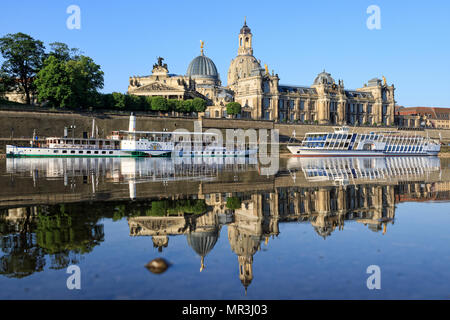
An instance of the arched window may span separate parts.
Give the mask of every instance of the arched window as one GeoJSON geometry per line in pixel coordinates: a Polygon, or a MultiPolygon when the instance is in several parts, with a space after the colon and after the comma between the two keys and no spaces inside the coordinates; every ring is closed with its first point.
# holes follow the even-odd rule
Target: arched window
{"type": "Polygon", "coordinates": [[[218,118],[219,118],[219,112],[217,109],[215,112],[215,117],[218,118]]]}
{"type": "Polygon", "coordinates": [[[240,46],[242,46],[242,38],[240,38],[240,46]]]}

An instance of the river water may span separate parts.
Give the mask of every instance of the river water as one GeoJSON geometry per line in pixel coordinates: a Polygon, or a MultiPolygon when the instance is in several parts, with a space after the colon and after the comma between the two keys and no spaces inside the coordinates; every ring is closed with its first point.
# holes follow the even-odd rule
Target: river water
{"type": "Polygon", "coordinates": [[[450,299],[450,161],[426,156],[404,158],[369,158],[281,159],[277,174],[264,176],[256,159],[83,159],[7,159],[0,162],[0,299],[417,299],[450,299]],[[68,289],[75,284],[80,283],[80,289],[68,289]],[[166,263],[155,263],[162,257],[166,263]]]}

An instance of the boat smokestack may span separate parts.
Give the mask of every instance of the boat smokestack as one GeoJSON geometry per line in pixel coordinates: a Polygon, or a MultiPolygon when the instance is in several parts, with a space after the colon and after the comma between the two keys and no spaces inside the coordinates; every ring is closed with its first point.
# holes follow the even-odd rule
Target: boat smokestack
{"type": "Polygon", "coordinates": [[[131,113],[129,121],[129,131],[131,132],[135,132],[136,126],[136,118],[133,113],[131,113]]]}
{"type": "Polygon", "coordinates": [[[91,138],[94,138],[95,136],[95,118],[92,118],[92,127],[91,138]]]}

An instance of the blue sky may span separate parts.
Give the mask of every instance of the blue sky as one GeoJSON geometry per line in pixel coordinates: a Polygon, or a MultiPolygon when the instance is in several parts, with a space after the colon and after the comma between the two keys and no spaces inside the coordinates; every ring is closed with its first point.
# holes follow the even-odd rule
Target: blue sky
{"type": "Polygon", "coordinates": [[[343,79],[347,89],[362,87],[371,78],[385,76],[388,82],[396,86],[396,100],[399,105],[412,106],[424,105],[450,107],[450,5],[448,1],[327,1],[233,1],[176,1],[170,0],[148,1],[86,1],[82,0],[60,1],[22,1],[2,1],[0,16],[0,37],[7,33],[24,32],[47,43],[59,41],[80,49],[102,67],[105,74],[104,92],[126,92],[129,75],[149,75],[158,55],[164,57],[171,73],[184,74],[190,61],[199,54],[199,40],[205,41],[205,54],[215,62],[225,86],[229,63],[237,54],[237,37],[245,16],[253,34],[254,55],[280,76],[280,84],[311,85],[316,75],[325,68],[336,79],[343,79]],[[74,4],[81,8],[81,30],[70,30],[66,28],[67,7],[74,4]],[[366,27],[367,7],[374,4],[381,8],[381,30],[370,30],[366,27]]]}

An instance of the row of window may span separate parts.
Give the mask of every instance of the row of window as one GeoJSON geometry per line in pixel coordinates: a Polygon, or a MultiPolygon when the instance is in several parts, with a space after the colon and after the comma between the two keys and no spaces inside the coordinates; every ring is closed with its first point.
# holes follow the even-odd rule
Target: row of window
{"type": "Polygon", "coordinates": [[[422,152],[423,148],[423,146],[413,146],[409,145],[405,146],[400,146],[386,145],[384,149],[384,151],[389,152],[422,152]]]}
{"type": "Polygon", "coordinates": [[[109,154],[113,154],[113,151],[88,151],[79,150],[78,152],[74,150],[61,150],[61,153],[60,150],[54,150],[53,153],[56,154],[60,153],[65,154],[104,154],[102,155],[109,154]]]}

